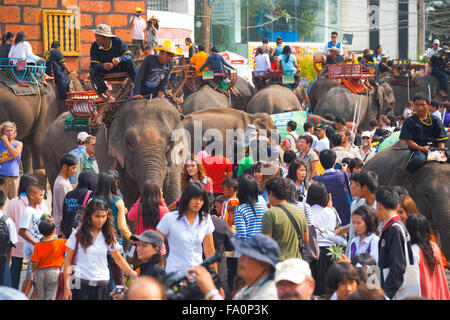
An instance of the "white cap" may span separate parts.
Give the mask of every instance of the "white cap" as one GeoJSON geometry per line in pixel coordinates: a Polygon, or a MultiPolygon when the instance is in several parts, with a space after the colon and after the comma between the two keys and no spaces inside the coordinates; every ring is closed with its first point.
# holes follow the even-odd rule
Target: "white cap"
{"type": "Polygon", "coordinates": [[[78,133],[77,137],[77,141],[84,142],[89,135],[87,132],[81,132],[79,133],[78,133]]]}
{"type": "Polygon", "coordinates": [[[312,278],[311,270],[310,269],[309,264],[305,261],[301,259],[295,258],[291,258],[281,262],[276,265],[275,278],[275,283],[280,281],[285,280],[298,284],[302,283],[306,278],[312,278]]]}
{"type": "Polygon", "coordinates": [[[362,131],[361,138],[364,137],[372,137],[372,135],[370,131],[364,131],[363,133],[362,131]]]}
{"type": "Polygon", "coordinates": [[[433,42],[433,44],[440,44],[440,43],[439,39],[435,39],[433,42]]]}

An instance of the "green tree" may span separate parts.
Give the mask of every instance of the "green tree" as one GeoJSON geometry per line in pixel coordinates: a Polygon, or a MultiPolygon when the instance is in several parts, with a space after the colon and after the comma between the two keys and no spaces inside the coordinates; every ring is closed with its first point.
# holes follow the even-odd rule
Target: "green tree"
{"type": "Polygon", "coordinates": [[[441,43],[450,43],[450,0],[434,1],[429,0],[425,2],[425,21],[426,25],[425,36],[426,47],[430,48],[434,39],[439,39],[441,43]]]}

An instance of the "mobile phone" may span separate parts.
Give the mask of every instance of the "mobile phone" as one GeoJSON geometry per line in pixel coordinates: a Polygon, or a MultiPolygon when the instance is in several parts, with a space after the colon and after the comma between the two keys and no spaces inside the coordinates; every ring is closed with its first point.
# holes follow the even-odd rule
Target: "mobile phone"
{"type": "Polygon", "coordinates": [[[112,295],[118,295],[122,293],[123,293],[124,289],[124,286],[120,285],[117,285],[112,292],[112,295]]]}

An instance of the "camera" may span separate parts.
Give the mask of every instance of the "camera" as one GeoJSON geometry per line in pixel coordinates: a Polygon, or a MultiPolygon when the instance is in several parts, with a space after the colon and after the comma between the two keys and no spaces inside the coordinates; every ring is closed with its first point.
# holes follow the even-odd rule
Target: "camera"
{"type": "Polygon", "coordinates": [[[117,295],[122,294],[124,290],[124,286],[120,285],[117,285],[112,292],[112,295],[117,295]]]}
{"type": "MultiPolygon", "coordinates": [[[[173,272],[168,274],[165,282],[165,286],[167,287],[166,295],[168,300],[199,300],[203,298],[204,294],[199,287],[196,279],[194,278],[188,279],[188,273],[180,272],[173,272]]],[[[213,269],[209,267],[212,263],[220,262],[221,258],[217,253],[209,258],[204,260],[200,266],[204,267],[208,270],[212,277],[216,287],[220,287],[220,280],[217,274],[213,269]]]]}

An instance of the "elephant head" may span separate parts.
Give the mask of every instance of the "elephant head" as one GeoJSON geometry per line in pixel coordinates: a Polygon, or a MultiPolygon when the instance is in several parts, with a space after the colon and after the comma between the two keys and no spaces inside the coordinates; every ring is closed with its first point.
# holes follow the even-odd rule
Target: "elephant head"
{"type": "Polygon", "coordinates": [[[308,96],[307,91],[306,89],[299,85],[293,90],[294,93],[297,97],[300,103],[302,110],[305,110],[306,108],[306,103],[309,103],[310,105],[310,100],[308,96]]]}
{"type": "Polygon", "coordinates": [[[377,104],[379,108],[379,114],[386,114],[393,111],[394,110],[395,100],[394,93],[392,87],[387,83],[383,83],[377,88],[375,96],[377,104]]]}
{"type": "Polygon", "coordinates": [[[268,130],[268,131],[277,129],[277,127],[272,119],[269,114],[265,113],[257,113],[253,115],[252,124],[254,124],[257,130],[264,129],[268,130]]]}
{"type": "MultiPolygon", "coordinates": [[[[184,134],[179,135],[176,140],[172,139],[172,132],[183,132],[180,115],[174,106],[162,99],[154,99],[150,101],[142,100],[133,100],[125,104],[122,108],[118,110],[108,130],[107,147],[107,153],[115,159],[118,164],[121,175],[121,190],[123,189],[124,197],[136,200],[146,180],[155,180],[163,190],[165,199],[170,202],[175,200],[179,195],[180,168],[182,163],[182,145],[184,141],[184,134]]],[[[98,137],[95,153],[104,152],[105,143],[98,137]]]]}
{"type": "Polygon", "coordinates": [[[398,185],[403,186],[407,189],[417,205],[420,213],[427,217],[431,224],[434,231],[437,231],[437,235],[440,239],[442,250],[448,259],[450,259],[450,164],[446,163],[442,164],[435,162],[430,162],[411,175],[402,169],[398,168],[395,170],[389,185],[398,185]]]}

